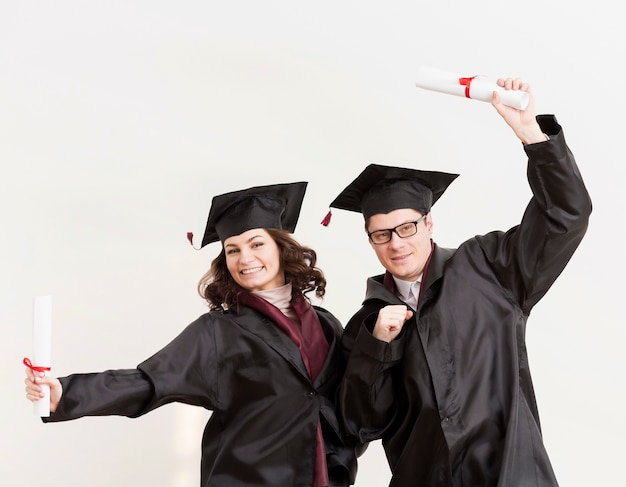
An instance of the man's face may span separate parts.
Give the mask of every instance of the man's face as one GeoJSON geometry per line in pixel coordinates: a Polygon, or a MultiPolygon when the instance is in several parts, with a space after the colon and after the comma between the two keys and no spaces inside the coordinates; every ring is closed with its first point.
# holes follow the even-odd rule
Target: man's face
{"type": "MultiPolygon", "coordinates": [[[[395,232],[391,232],[391,240],[383,244],[374,244],[370,242],[381,264],[396,278],[407,281],[415,281],[422,273],[431,251],[432,221],[430,213],[417,226],[417,231],[414,235],[404,238],[399,237],[395,232]]],[[[370,217],[367,227],[368,232],[395,228],[405,223],[419,220],[423,215],[414,209],[398,209],[386,214],[376,214],[370,217]]]]}

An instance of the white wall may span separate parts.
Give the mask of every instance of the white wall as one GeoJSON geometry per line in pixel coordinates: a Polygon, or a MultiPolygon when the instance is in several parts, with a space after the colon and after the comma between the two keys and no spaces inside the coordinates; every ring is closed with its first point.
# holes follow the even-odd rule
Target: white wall
{"type": "MultiPolygon", "coordinates": [[[[259,184],[305,180],[311,181],[295,237],[316,249],[330,283],[324,305],[345,322],[361,301],[365,278],[380,269],[361,232],[360,215],[336,211],[329,229],[319,225],[336,193],[370,162],[458,172],[462,174],[435,208],[436,240],[450,247],[475,234],[516,225],[529,196],[523,148],[489,105],[414,88],[415,73],[422,63],[470,74],[519,76],[532,82],[539,112],[556,113],[593,197],[594,212],[588,234],[567,269],[530,317],[528,345],[546,444],[560,481],[566,486],[615,485],[621,477],[623,456],[625,376],[623,317],[625,166],[619,147],[623,139],[625,38],[616,2],[531,1],[515,4],[494,1],[392,2],[194,1],[182,2],[148,1],[3,2],[0,11],[0,372],[4,386],[0,433],[0,483],[13,487],[43,484],[66,487],[123,485],[180,487],[198,484],[200,435],[208,412],[179,405],[167,406],[140,419],[89,418],[63,424],[42,425],[24,398],[22,358],[31,352],[32,296],[52,294],[54,375],[132,367],[161,347],[206,309],[194,287],[219,249],[215,245],[196,252],[187,245],[185,232],[202,233],[212,195],[259,184]]],[[[384,486],[390,476],[381,448],[374,444],[362,459],[357,487],[384,486]]]]}

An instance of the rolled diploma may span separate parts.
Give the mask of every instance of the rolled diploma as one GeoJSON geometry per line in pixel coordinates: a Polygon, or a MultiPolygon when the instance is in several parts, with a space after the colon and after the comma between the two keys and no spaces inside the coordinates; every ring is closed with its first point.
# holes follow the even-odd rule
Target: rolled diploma
{"type": "MultiPolygon", "coordinates": [[[[469,98],[490,103],[493,91],[497,91],[500,95],[502,103],[506,105],[523,111],[528,106],[529,96],[527,92],[514,90],[506,90],[497,85],[496,80],[483,76],[476,76],[470,81],[469,94],[469,98]]],[[[438,92],[462,97],[466,97],[466,85],[460,83],[460,79],[465,78],[472,78],[472,76],[464,76],[436,68],[427,66],[423,66],[418,69],[416,86],[425,89],[438,92]]]]}
{"type": "MultiPolygon", "coordinates": [[[[33,365],[40,367],[51,367],[51,296],[38,296],[34,298],[33,315],[33,365]]],[[[49,386],[42,386],[45,397],[34,402],[34,414],[40,417],[50,417],[50,391],[49,386]]],[[[45,376],[50,376],[50,370],[44,372],[45,376]]]]}

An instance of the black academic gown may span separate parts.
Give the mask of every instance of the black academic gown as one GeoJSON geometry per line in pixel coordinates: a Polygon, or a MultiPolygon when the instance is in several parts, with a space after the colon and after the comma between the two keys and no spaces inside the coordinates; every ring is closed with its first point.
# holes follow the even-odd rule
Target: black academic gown
{"type": "Polygon", "coordinates": [[[297,346],[273,323],[259,313],[241,305],[238,313],[207,313],[191,324],[167,346],[134,369],[109,371],[92,374],[77,374],[62,378],[63,394],[58,409],[47,421],[62,421],[87,416],[118,415],[137,417],[167,403],[178,402],[200,406],[213,411],[202,439],[201,487],[294,486],[311,487],[313,482],[317,426],[321,420],[331,486],[344,486],[353,483],[356,472],[355,449],[344,443],[335,412],[335,396],[343,368],[340,340],[343,328],[333,315],[321,308],[315,307],[330,347],[325,363],[314,381],[310,379],[297,346]]]}
{"type": "Polygon", "coordinates": [[[383,276],[369,278],[363,306],[347,324],[343,341],[347,353],[351,353],[340,391],[340,407],[347,430],[364,442],[381,438],[393,474],[391,485],[405,487],[554,487],[557,482],[542,441],[539,419],[528,363],[525,341],[526,322],[532,308],[546,292],[566,265],[585,233],[591,209],[591,202],[572,155],[567,147],[560,127],[551,116],[542,116],[537,119],[552,140],[524,147],[528,157],[528,177],[533,195],[520,225],[505,232],[495,232],[469,239],[454,251],[435,246],[422,286],[421,299],[413,318],[405,324],[400,335],[388,345],[370,335],[379,309],[388,304],[404,304],[383,283],[383,276]]]}

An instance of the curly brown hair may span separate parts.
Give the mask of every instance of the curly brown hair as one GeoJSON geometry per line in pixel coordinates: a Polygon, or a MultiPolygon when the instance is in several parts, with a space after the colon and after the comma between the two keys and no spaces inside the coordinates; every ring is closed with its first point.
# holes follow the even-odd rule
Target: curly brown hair
{"type": "MultiPolygon", "coordinates": [[[[295,240],[287,231],[274,229],[265,229],[278,246],[280,255],[280,265],[284,272],[286,282],[290,282],[295,290],[299,290],[304,294],[314,291],[317,297],[321,298],[325,295],[326,280],[322,271],[316,267],[317,255],[313,249],[302,245],[295,240]]],[[[212,262],[210,269],[201,277],[197,288],[200,296],[208,302],[211,311],[224,311],[234,307],[238,304],[237,296],[244,289],[235,282],[227,267],[224,248],[212,262]]]]}

